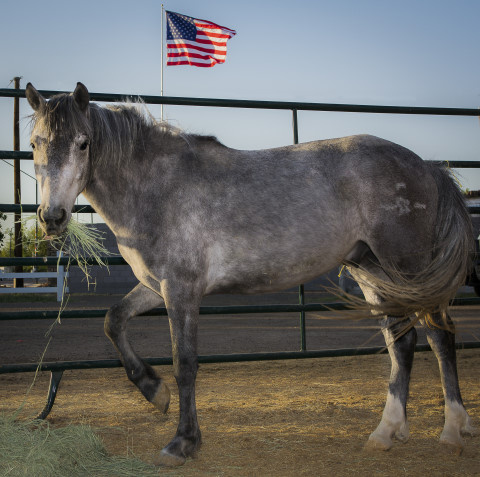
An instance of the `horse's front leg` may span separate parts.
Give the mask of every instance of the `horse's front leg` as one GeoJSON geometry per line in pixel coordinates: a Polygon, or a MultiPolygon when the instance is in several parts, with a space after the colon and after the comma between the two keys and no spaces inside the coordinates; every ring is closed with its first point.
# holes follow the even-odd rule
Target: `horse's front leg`
{"type": "Polygon", "coordinates": [[[365,448],[370,449],[389,450],[393,444],[392,438],[395,437],[402,442],[406,442],[409,437],[409,430],[406,412],[410,378],[417,336],[415,328],[408,328],[409,322],[392,317],[382,319],[382,329],[391,359],[391,372],[387,399],[380,424],[370,436],[365,448]]]}
{"type": "Polygon", "coordinates": [[[182,465],[188,456],[193,456],[201,444],[201,433],[198,425],[195,398],[195,382],[198,368],[197,345],[197,335],[199,312],[199,308],[201,297],[194,292],[187,292],[194,287],[186,287],[182,284],[173,288],[171,283],[165,283],[162,289],[168,313],[171,333],[174,374],[178,386],[180,414],[177,431],[173,439],[162,451],[156,463],[169,466],[175,466],[182,465]]]}
{"type": "Polygon", "coordinates": [[[118,351],[128,377],[139,389],[148,401],[164,413],[168,410],[170,399],[170,391],[163,379],[157,376],[152,367],[141,359],[135,352],[128,341],[126,329],[128,320],[163,303],[163,298],[142,284],[139,284],[117,304],[112,307],[107,313],[104,326],[105,332],[118,351]]]}
{"type": "Polygon", "coordinates": [[[461,435],[474,435],[476,432],[464,407],[459,386],[456,362],[455,333],[454,325],[449,315],[445,323],[442,321],[440,314],[435,314],[432,318],[436,326],[426,326],[427,339],[438,360],[445,402],[445,425],[440,437],[440,441],[451,446],[459,453],[463,447],[463,441],[461,435]]]}

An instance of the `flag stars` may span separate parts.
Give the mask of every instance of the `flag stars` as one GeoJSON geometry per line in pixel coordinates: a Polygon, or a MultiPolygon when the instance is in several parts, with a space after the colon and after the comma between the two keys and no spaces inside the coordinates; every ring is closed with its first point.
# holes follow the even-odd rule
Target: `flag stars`
{"type": "Polygon", "coordinates": [[[197,29],[194,23],[194,19],[186,16],[171,12],[168,12],[167,19],[167,39],[174,40],[174,39],[195,40],[197,32],[197,29]]]}

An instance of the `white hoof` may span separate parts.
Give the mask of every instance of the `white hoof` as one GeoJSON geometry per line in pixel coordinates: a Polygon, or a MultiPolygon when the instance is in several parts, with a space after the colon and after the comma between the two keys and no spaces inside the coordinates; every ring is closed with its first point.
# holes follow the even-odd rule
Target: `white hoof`
{"type": "Polygon", "coordinates": [[[440,442],[445,452],[445,453],[459,456],[462,454],[464,447],[463,441],[460,437],[458,440],[454,440],[447,437],[443,437],[443,432],[440,438],[440,442]]]}
{"type": "Polygon", "coordinates": [[[404,409],[400,400],[393,395],[389,393],[387,397],[387,401],[383,413],[381,422],[375,430],[370,436],[365,448],[368,450],[389,450],[393,445],[393,436],[402,442],[406,442],[409,438],[409,429],[408,422],[405,415],[404,409]]]}
{"type": "Polygon", "coordinates": [[[154,464],[158,466],[173,467],[177,467],[182,465],[186,462],[186,458],[183,456],[179,456],[171,454],[167,451],[164,448],[160,453],[159,457],[154,460],[154,464]]]}
{"type": "Polygon", "coordinates": [[[388,451],[393,445],[392,439],[387,436],[377,435],[375,432],[370,435],[368,440],[364,447],[365,450],[370,451],[388,451]]]}
{"type": "Polygon", "coordinates": [[[445,425],[440,437],[440,442],[445,445],[456,454],[460,455],[464,447],[464,442],[461,435],[476,435],[476,430],[473,426],[467,412],[462,404],[458,402],[446,401],[445,410],[445,425]]]}

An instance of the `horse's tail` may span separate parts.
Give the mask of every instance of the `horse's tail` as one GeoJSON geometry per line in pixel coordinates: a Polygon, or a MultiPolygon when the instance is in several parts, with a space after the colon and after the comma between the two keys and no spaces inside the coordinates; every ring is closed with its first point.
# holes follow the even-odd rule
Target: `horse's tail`
{"type": "Polygon", "coordinates": [[[432,263],[430,272],[432,281],[430,295],[436,299],[441,312],[445,311],[451,301],[455,296],[459,288],[465,284],[467,277],[471,270],[475,250],[473,230],[471,218],[465,202],[464,196],[458,184],[458,180],[452,175],[449,169],[435,165],[430,165],[430,171],[436,182],[438,193],[438,202],[436,226],[436,237],[432,263]]]}
{"type": "Polygon", "coordinates": [[[450,301],[454,298],[459,287],[465,284],[466,278],[471,269],[474,250],[474,239],[471,219],[462,192],[447,168],[432,164],[427,166],[436,183],[438,192],[438,204],[435,225],[435,237],[433,251],[431,251],[432,260],[424,269],[414,274],[407,274],[390,264],[380,264],[391,280],[386,281],[361,269],[359,284],[364,280],[367,285],[382,301],[373,307],[374,314],[388,314],[396,316],[405,316],[414,314],[428,321],[432,314],[439,312],[444,316],[450,301]]]}

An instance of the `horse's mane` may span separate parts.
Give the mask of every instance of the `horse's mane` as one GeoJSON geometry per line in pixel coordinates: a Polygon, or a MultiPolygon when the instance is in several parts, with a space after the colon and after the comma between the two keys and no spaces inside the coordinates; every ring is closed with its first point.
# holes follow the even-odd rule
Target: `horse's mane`
{"type": "Polygon", "coordinates": [[[175,137],[181,138],[193,151],[194,143],[203,142],[214,142],[220,145],[216,137],[191,134],[187,133],[165,121],[157,121],[148,110],[144,103],[140,101],[118,105],[100,106],[94,103],[90,103],[88,117],[79,109],[72,95],[61,94],[52,97],[45,105],[42,111],[34,113],[32,119],[34,124],[41,120],[48,138],[57,131],[61,131],[62,135],[73,137],[80,132],[88,134],[91,139],[91,153],[96,161],[113,161],[118,162],[134,158],[136,153],[146,149],[146,145],[152,134],[160,136],[165,140],[175,137]]]}

